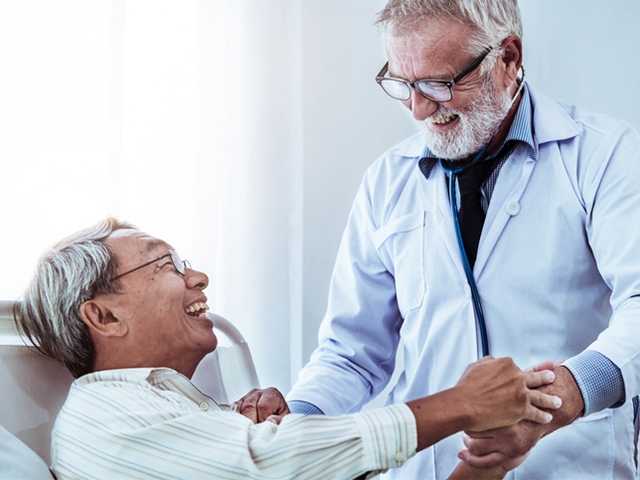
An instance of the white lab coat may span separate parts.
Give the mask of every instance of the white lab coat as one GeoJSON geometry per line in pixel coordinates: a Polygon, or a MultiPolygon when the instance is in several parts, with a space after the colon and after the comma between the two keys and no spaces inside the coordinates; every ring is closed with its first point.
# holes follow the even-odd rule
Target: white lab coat
{"type": "MultiPolygon", "coordinates": [[[[539,150],[535,160],[526,147],[520,145],[502,168],[488,210],[474,269],[485,312],[491,355],[512,357],[523,369],[545,360],[566,360],[589,348],[604,354],[621,369],[627,398],[624,406],[595,413],[541,440],[523,465],[509,475],[514,479],[567,480],[622,480],[635,478],[632,397],[640,393],[640,297],[640,256],[640,135],[624,123],[560,105],[530,89],[534,110],[534,137],[539,150]]],[[[329,415],[357,410],[384,387],[392,372],[400,337],[404,355],[404,370],[389,402],[401,402],[449,388],[457,381],[468,364],[478,359],[477,338],[470,290],[466,281],[450,213],[444,170],[436,164],[427,180],[417,165],[426,147],[420,133],[387,152],[368,169],[355,201],[340,247],[330,289],[328,309],[320,331],[320,344],[288,397],[313,403],[329,415]]],[[[456,455],[463,445],[458,434],[417,455],[403,467],[388,474],[391,479],[446,479],[457,463],[456,455]]]]}

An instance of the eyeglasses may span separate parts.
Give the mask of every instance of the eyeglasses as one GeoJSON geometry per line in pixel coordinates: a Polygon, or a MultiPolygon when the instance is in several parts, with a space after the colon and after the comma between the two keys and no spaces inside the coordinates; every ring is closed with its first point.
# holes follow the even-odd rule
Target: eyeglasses
{"type": "Polygon", "coordinates": [[[162,259],[169,257],[171,261],[176,272],[182,276],[184,276],[186,272],[186,269],[191,269],[191,263],[187,260],[182,260],[177,253],[171,252],[163,255],[127,271],[111,278],[111,281],[114,281],[124,276],[134,272],[154,263],[162,259]]]}
{"type": "Polygon", "coordinates": [[[387,95],[397,100],[404,101],[408,101],[411,97],[412,90],[414,90],[426,98],[438,103],[450,101],[453,97],[453,87],[482,64],[482,63],[494,47],[488,47],[485,51],[460,73],[450,80],[419,79],[413,82],[397,78],[384,76],[388,73],[389,62],[387,62],[376,76],[376,81],[387,95]]]}

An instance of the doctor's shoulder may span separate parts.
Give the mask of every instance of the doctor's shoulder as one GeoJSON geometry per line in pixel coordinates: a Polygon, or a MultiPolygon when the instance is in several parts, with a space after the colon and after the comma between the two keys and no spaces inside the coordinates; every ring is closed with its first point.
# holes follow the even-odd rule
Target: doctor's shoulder
{"type": "Polygon", "coordinates": [[[560,104],[574,123],[576,133],[568,138],[555,142],[540,144],[540,160],[558,174],[566,176],[576,197],[589,216],[603,183],[615,183],[628,189],[630,183],[637,184],[640,180],[640,132],[627,122],[606,114],[597,113],[578,107],[560,104]],[[553,168],[559,161],[564,165],[561,169],[553,168]]]}
{"type": "Polygon", "coordinates": [[[426,149],[426,145],[422,131],[417,133],[390,148],[380,155],[365,171],[361,187],[369,197],[374,216],[381,221],[391,215],[401,196],[408,194],[407,190],[415,188],[415,175],[419,169],[418,164],[426,149]]]}
{"type": "Polygon", "coordinates": [[[560,150],[565,162],[575,162],[575,165],[567,165],[586,181],[593,181],[602,176],[613,160],[614,168],[619,167],[629,168],[629,174],[640,174],[640,133],[637,128],[626,121],[607,114],[590,111],[579,107],[560,104],[575,122],[578,128],[578,135],[566,142],[560,142],[560,150]]]}
{"type": "MultiPolygon", "coordinates": [[[[595,112],[575,106],[558,103],[576,123],[578,130],[578,135],[573,139],[583,159],[590,160],[586,157],[599,157],[600,159],[604,156],[614,154],[617,147],[622,141],[624,147],[628,144],[635,144],[635,151],[640,155],[640,134],[637,128],[628,122],[605,113],[595,112]]],[[[625,149],[624,153],[629,153],[625,149]]]]}

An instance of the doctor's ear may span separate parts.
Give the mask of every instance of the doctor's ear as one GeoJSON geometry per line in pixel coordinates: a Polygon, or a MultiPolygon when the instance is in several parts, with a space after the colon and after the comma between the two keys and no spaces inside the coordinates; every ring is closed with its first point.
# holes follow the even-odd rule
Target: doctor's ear
{"type": "Polygon", "coordinates": [[[522,44],[521,39],[515,35],[511,35],[504,40],[501,46],[502,54],[498,61],[503,64],[505,75],[504,80],[506,86],[512,85],[514,81],[517,80],[520,73],[523,61],[522,44]]]}
{"type": "Polygon", "coordinates": [[[110,337],[115,337],[124,336],[128,330],[127,324],[117,317],[111,309],[104,303],[98,300],[93,299],[83,303],[80,307],[80,317],[94,335],[110,337]]]}

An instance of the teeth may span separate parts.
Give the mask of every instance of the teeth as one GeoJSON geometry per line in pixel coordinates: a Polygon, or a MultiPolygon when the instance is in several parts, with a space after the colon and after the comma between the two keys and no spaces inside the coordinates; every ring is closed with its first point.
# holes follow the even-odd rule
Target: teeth
{"type": "Polygon", "coordinates": [[[209,310],[209,308],[206,303],[201,302],[197,302],[187,307],[185,310],[187,313],[192,315],[201,312],[205,312],[209,310]]]}
{"type": "Polygon", "coordinates": [[[457,115],[452,113],[435,113],[431,118],[431,122],[434,124],[438,125],[442,125],[448,123],[457,117],[457,115]]]}

